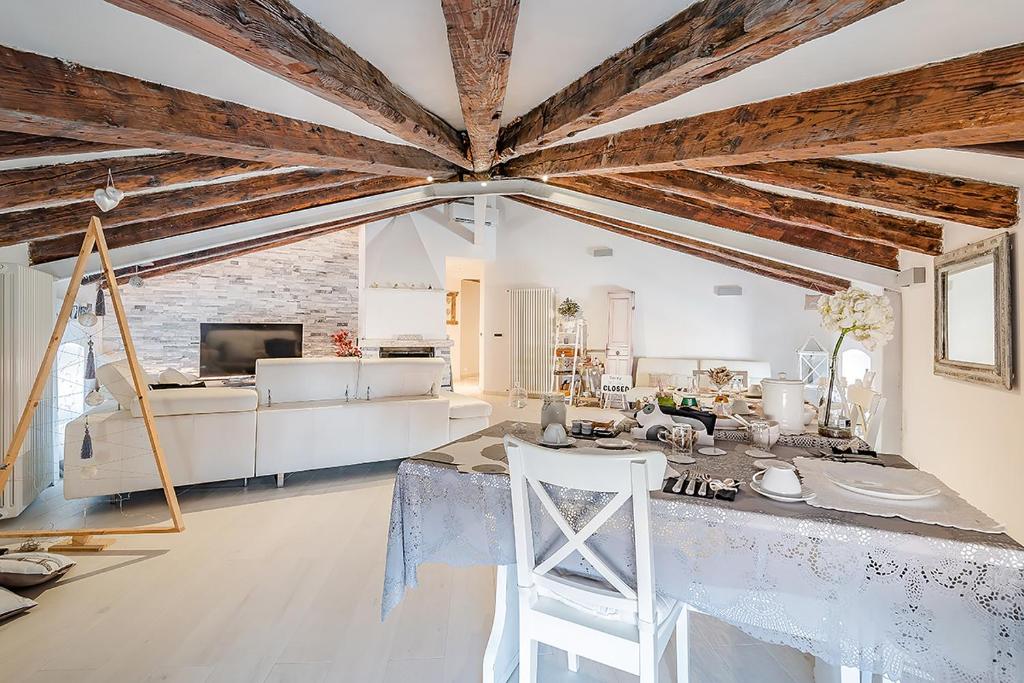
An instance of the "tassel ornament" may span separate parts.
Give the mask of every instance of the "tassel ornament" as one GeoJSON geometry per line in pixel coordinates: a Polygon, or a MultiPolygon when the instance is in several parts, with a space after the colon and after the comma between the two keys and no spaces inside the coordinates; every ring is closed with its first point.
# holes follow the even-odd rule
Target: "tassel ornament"
{"type": "Polygon", "coordinates": [[[87,422],[85,426],[85,431],[81,447],[80,458],[84,460],[93,458],[93,446],[88,424],[87,422]]]}
{"type": "Polygon", "coordinates": [[[95,357],[93,348],[94,344],[91,338],[88,343],[88,351],[86,361],[84,379],[91,380],[96,378],[95,369],[95,357]]]}
{"type": "Polygon", "coordinates": [[[94,310],[94,314],[99,317],[102,317],[106,315],[105,306],[105,297],[104,288],[97,286],[97,292],[94,310]]]}

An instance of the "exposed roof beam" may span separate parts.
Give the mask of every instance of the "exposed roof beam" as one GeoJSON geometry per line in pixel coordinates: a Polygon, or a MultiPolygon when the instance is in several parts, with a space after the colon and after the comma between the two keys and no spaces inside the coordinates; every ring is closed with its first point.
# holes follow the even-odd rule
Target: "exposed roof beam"
{"type": "MultiPolygon", "coordinates": [[[[452,201],[448,199],[435,199],[392,209],[364,214],[327,223],[264,236],[154,261],[152,265],[142,267],[120,268],[116,273],[118,282],[122,283],[135,275],[145,278],[155,277],[287,245],[362,225],[367,223],[413,212],[452,201]]],[[[102,276],[92,275],[83,279],[83,283],[94,282],[102,276]]]]}
{"type": "Polygon", "coordinates": [[[970,179],[871,163],[833,158],[732,166],[714,170],[728,176],[920,215],[986,228],[1007,228],[1018,222],[1018,188],[970,179]]]}
{"type": "Polygon", "coordinates": [[[385,74],[285,0],[106,0],[111,4],[147,17],[196,37],[274,75],[344,108],[365,120],[410,143],[423,148],[452,163],[467,167],[463,140],[456,130],[414,100],[392,83],[385,74]]]}
{"type": "Polygon", "coordinates": [[[1007,142],[983,144],[963,146],[952,148],[958,150],[1002,156],[1013,158],[1024,159],[1024,141],[1007,141],[1007,142]]]}
{"type": "Polygon", "coordinates": [[[696,240],[670,232],[663,231],[605,216],[563,206],[524,195],[509,197],[525,204],[596,227],[692,256],[819,292],[831,294],[849,287],[850,281],[795,266],[696,240]]]}
{"type": "Polygon", "coordinates": [[[0,131],[0,161],[6,161],[14,159],[32,159],[41,157],[103,152],[125,149],[121,145],[93,142],[66,138],[38,136],[15,132],[0,131]]]}
{"type": "Polygon", "coordinates": [[[898,269],[898,250],[891,247],[842,236],[781,221],[754,217],[738,211],[699,200],[687,198],[627,183],[608,177],[587,176],[552,179],[550,184],[607,199],[711,225],[830,254],[893,270],[898,269]]]}
{"type": "Polygon", "coordinates": [[[442,0],[441,5],[446,20],[448,41],[463,115],[468,133],[473,170],[479,172],[489,169],[495,161],[497,141],[519,8],[519,0],[442,0]]]}
{"type": "MultiPolygon", "coordinates": [[[[249,221],[281,215],[316,207],[424,185],[425,181],[419,178],[384,177],[357,181],[340,187],[302,192],[225,207],[104,229],[108,248],[116,249],[175,236],[184,235],[249,221]]],[[[81,246],[81,235],[73,234],[54,239],[33,240],[29,245],[30,260],[34,264],[47,263],[73,257],[81,246]]]]}
{"type": "Polygon", "coordinates": [[[269,171],[276,168],[271,164],[224,158],[170,153],[135,157],[120,157],[105,159],[0,171],[0,210],[15,209],[22,210],[41,207],[49,204],[91,200],[94,190],[106,186],[108,170],[112,173],[117,188],[128,193],[185,183],[204,182],[241,174],[269,171]]]}
{"type": "Polygon", "coordinates": [[[504,129],[499,146],[502,159],[522,154],[675,97],[735,73],[809,41],[828,34],[893,5],[902,0],[705,0],[694,4],[600,64],[504,129]]]}
{"type": "Polygon", "coordinates": [[[735,210],[754,217],[781,221],[844,236],[932,255],[942,254],[942,225],[840,204],[779,194],[758,189],[728,179],[694,171],[681,170],[652,173],[622,174],[612,176],[617,180],[679,195],[735,210]]]}
{"type": "Polygon", "coordinates": [[[126,196],[117,207],[102,215],[91,201],[53,207],[14,212],[0,215],[0,246],[82,232],[93,215],[101,215],[106,230],[156,219],[164,220],[175,216],[300,192],[340,186],[366,178],[364,174],[318,169],[304,169],[285,173],[259,176],[231,182],[216,183],[197,188],[188,188],[148,194],[126,196]]]}
{"type": "Polygon", "coordinates": [[[704,169],[745,164],[1006,141],[1024,138],[1024,43],[895,73],[758,102],[573,143],[546,148],[509,161],[503,170],[506,175],[528,177],[666,170],[681,168],[704,169]]]}
{"type": "Polygon", "coordinates": [[[358,135],[106,71],[97,70],[59,60],[0,46],[0,129],[42,135],[56,135],[98,142],[267,162],[282,166],[313,166],[384,175],[451,177],[456,170],[451,164],[422,149],[378,141],[358,135]]]}

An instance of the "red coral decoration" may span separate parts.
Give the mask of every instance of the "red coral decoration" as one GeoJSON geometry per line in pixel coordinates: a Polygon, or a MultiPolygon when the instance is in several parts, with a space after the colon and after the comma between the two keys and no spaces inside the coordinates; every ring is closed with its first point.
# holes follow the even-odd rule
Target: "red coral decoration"
{"type": "Polygon", "coordinates": [[[362,353],[350,336],[348,330],[340,330],[332,335],[332,340],[336,348],[335,355],[338,357],[361,357],[362,353]]]}

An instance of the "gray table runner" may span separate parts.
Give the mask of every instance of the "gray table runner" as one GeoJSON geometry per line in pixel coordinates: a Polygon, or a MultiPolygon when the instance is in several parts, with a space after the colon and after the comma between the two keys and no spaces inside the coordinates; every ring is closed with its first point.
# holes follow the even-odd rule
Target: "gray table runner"
{"type": "MultiPolygon", "coordinates": [[[[831,663],[883,674],[902,682],[1024,681],[1024,550],[1009,537],[775,502],[744,489],[733,503],[655,493],[652,502],[655,568],[659,591],[733,624],[758,639],[793,646],[831,663]]],[[[381,616],[385,616],[400,601],[406,587],[416,585],[416,567],[426,562],[444,562],[455,566],[514,564],[515,556],[509,484],[505,475],[459,473],[452,465],[413,459],[401,464],[394,491],[381,616]]],[[[632,573],[632,551],[626,540],[632,519],[621,509],[614,523],[591,544],[609,563],[627,576],[632,573]]],[[[696,467],[715,476],[749,480],[754,460],[743,453],[749,444],[718,442],[729,453],[719,457],[698,456],[696,467]]],[[[578,530],[601,505],[601,494],[552,489],[552,497],[578,530]]],[[[550,518],[534,519],[540,555],[560,541],[560,534],[550,518]]],[[[510,423],[502,423],[460,441],[505,434],[510,423]]],[[[804,454],[800,449],[776,447],[773,451],[783,460],[804,454]]],[[[567,567],[587,574],[589,569],[578,558],[567,567]]],[[[899,458],[889,456],[888,465],[909,466],[899,458]]]]}

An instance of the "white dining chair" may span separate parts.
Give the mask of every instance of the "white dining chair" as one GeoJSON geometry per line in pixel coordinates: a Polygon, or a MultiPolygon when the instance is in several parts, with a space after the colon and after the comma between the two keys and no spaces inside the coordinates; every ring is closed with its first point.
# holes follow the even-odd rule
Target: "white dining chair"
{"type": "Polygon", "coordinates": [[[555,452],[506,435],[505,446],[509,462],[513,508],[519,599],[520,683],[537,683],[538,647],[540,642],[567,651],[570,671],[577,671],[580,656],[640,677],[641,683],[658,683],[658,665],[674,630],[676,634],[677,682],[688,682],[688,608],[684,603],[657,595],[653,566],[650,515],[650,490],[660,489],[666,465],[665,455],[659,451],[614,453],[589,451],[555,452]],[[619,510],[631,502],[633,523],[632,542],[635,552],[636,577],[622,577],[588,542],[619,510]],[[610,500],[577,531],[562,514],[544,485],[613,495],[610,500]],[[536,558],[530,491],[567,540],[542,559],[536,558]],[[599,579],[559,571],[558,565],[576,553],[583,557],[599,579]]]}
{"type": "Polygon", "coordinates": [[[858,380],[847,389],[847,396],[855,412],[855,419],[865,441],[872,449],[876,449],[885,408],[887,401],[880,393],[876,392],[858,380]]]}

